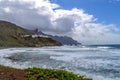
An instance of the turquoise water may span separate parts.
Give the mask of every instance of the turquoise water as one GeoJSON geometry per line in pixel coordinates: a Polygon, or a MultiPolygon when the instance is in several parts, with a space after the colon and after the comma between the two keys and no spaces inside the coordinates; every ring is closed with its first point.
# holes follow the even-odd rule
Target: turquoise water
{"type": "Polygon", "coordinates": [[[0,64],[8,66],[12,66],[18,68],[23,68],[32,67],[34,66],[46,68],[61,69],[71,71],[78,74],[79,75],[83,75],[87,77],[93,78],[95,80],[120,80],[120,45],[94,45],[90,46],[70,46],[52,47],[32,48],[14,48],[0,49],[0,64]]]}

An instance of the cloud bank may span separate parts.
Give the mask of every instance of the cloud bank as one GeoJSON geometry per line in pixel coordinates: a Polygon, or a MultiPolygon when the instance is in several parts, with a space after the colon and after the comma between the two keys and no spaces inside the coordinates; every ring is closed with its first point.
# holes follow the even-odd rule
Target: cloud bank
{"type": "Polygon", "coordinates": [[[97,18],[93,17],[95,16],[87,13],[82,9],[74,8],[70,10],[68,10],[62,9],[60,5],[53,3],[52,3],[48,0],[0,0],[0,18],[1,20],[5,20],[16,23],[17,24],[29,29],[39,28],[41,30],[47,33],[58,35],[66,35],[71,37],[82,43],[87,44],[111,44],[109,43],[115,44],[120,43],[120,34],[118,34],[116,33],[120,31],[115,24],[107,24],[97,23],[97,18]]]}

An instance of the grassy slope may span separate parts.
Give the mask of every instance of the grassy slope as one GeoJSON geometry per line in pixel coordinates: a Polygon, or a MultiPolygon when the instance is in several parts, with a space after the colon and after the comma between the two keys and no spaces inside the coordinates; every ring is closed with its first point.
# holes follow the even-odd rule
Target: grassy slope
{"type": "Polygon", "coordinates": [[[4,21],[0,21],[0,47],[22,47],[27,46],[27,47],[42,46],[51,46],[60,45],[60,43],[55,41],[55,40],[50,39],[52,38],[39,38],[41,37],[37,38],[33,38],[35,39],[28,37],[30,38],[24,39],[26,38],[21,38],[21,35],[25,35],[34,34],[32,33],[31,33],[24,29],[12,23],[4,21]]]}
{"type": "Polygon", "coordinates": [[[38,68],[30,68],[22,70],[18,69],[16,69],[9,67],[0,66],[0,77],[1,75],[0,80],[91,80],[93,79],[86,78],[82,76],[79,76],[70,72],[65,71],[61,70],[46,69],[38,68]]]}

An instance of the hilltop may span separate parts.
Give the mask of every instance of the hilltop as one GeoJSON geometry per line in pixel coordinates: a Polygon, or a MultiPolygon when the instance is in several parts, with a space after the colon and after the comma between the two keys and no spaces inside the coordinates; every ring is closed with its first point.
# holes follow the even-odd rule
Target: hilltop
{"type": "Polygon", "coordinates": [[[0,21],[0,47],[32,47],[47,46],[59,46],[62,44],[58,42],[49,37],[40,36],[33,37],[33,35],[35,36],[35,34],[29,31],[28,30],[21,27],[17,25],[10,22],[4,21],[0,21]]]}

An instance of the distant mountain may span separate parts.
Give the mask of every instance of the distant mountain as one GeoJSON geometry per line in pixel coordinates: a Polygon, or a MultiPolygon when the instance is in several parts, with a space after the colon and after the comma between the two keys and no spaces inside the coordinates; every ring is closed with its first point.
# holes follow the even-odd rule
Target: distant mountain
{"type": "Polygon", "coordinates": [[[51,36],[51,38],[52,38],[57,41],[58,41],[64,45],[80,45],[82,44],[78,42],[70,37],[64,36],[51,36]]]}
{"type": "Polygon", "coordinates": [[[0,47],[29,47],[44,46],[56,46],[61,45],[61,43],[57,41],[56,41],[49,37],[39,36],[35,35],[34,33],[23,28],[19,26],[18,26],[15,24],[5,21],[0,21],[0,47]]]}
{"type": "Polygon", "coordinates": [[[78,42],[70,37],[64,36],[54,36],[46,34],[41,31],[40,31],[37,29],[33,30],[34,33],[42,35],[48,36],[57,41],[63,44],[64,45],[80,45],[82,44],[78,42]]]}

